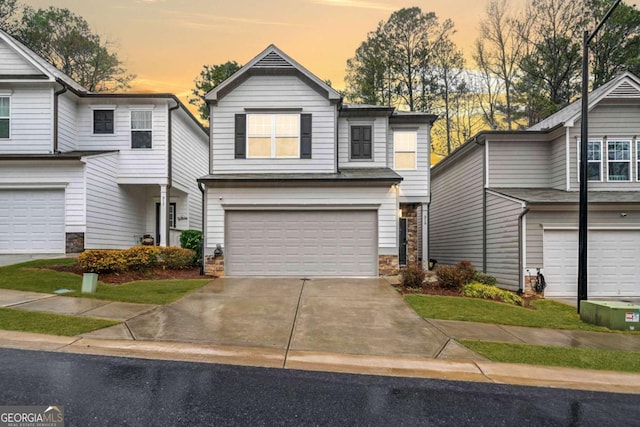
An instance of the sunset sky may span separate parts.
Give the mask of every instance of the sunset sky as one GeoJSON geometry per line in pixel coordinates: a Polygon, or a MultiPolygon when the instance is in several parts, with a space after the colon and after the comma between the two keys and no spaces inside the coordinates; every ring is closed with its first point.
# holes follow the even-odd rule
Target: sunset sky
{"type": "MultiPolygon", "coordinates": [[[[52,6],[67,8],[86,19],[94,31],[113,42],[128,71],[137,75],[132,88],[133,91],[172,92],[185,99],[204,64],[217,64],[232,60],[244,64],[270,44],[275,44],[322,79],[329,79],[336,88],[343,89],[346,60],[351,57],[368,32],[374,30],[379,22],[388,18],[392,12],[404,7],[419,6],[424,12],[434,11],[440,19],[452,18],[457,30],[455,40],[469,58],[473,41],[477,37],[478,21],[483,15],[488,0],[425,0],[419,1],[389,0],[185,0],[22,0],[22,3],[38,8],[52,6]]],[[[522,4],[525,0],[508,0],[514,7],[522,4]]]]}

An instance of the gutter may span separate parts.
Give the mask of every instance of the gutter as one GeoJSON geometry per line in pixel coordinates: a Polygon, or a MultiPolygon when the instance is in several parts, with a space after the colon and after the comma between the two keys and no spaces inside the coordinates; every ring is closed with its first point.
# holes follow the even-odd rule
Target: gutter
{"type": "Polygon", "coordinates": [[[204,277],[205,246],[205,218],[206,220],[205,213],[206,215],[205,203],[206,187],[202,182],[198,181],[198,188],[202,194],[201,219],[202,234],[203,238],[202,239],[201,250],[200,269],[199,274],[204,277]]]}
{"type": "Polygon", "coordinates": [[[523,218],[530,210],[528,203],[525,202],[523,205],[523,209],[518,218],[518,253],[519,251],[518,260],[518,294],[521,295],[524,291],[523,267],[523,250],[526,248],[523,248],[523,218]]]}
{"type": "Polygon", "coordinates": [[[59,132],[58,128],[59,116],[59,96],[67,92],[67,86],[63,84],[61,90],[54,92],[53,121],[54,121],[53,126],[53,154],[59,153],[59,146],[58,142],[59,136],[58,137],[59,132]]]}
{"type": "Polygon", "coordinates": [[[172,184],[172,174],[173,176],[172,169],[172,112],[176,110],[180,107],[179,103],[172,107],[168,108],[168,137],[167,141],[168,145],[168,153],[167,157],[168,163],[168,188],[171,188],[172,184]]]}

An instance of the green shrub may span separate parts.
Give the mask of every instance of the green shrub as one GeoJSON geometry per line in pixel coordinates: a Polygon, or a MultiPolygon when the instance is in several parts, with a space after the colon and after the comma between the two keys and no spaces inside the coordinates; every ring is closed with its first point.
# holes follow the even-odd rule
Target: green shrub
{"type": "Polygon", "coordinates": [[[195,258],[194,263],[202,259],[202,255],[203,233],[197,230],[186,230],[181,233],[180,240],[180,244],[182,248],[193,250],[195,253],[195,258]]]}
{"type": "Polygon", "coordinates": [[[472,280],[479,283],[487,285],[494,286],[497,284],[497,280],[494,276],[487,274],[479,272],[476,272],[473,277],[472,280]]]}
{"type": "Polygon", "coordinates": [[[463,296],[474,298],[486,299],[495,301],[499,301],[510,304],[519,306],[523,306],[523,301],[521,297],[509,291],[501,289],[497,287],[475,282],[463,285],[462,292],[463,296]]]}
{"type": "Polygon", "coordinates": [[[453,266],[444,265],[438,266],[435,270],[438,280],[439,285],[444,288],[456,290],[461,290],[463,286],[471,281],[475,273],[475,270],[471,262],[466,260],[459,262],[453,266]]]}
{"type": "Polygon", "coordinates": [[[162,247],[158,258],[158,264],[164,268],[171,269],[183,269],[193,266],[195,258],[195,252],[190,249],[175,247],[162,247]]]}
{"type": "Polygon", "coordinates": [[[419,263],[412,263],[404,267],[401,271],[401,285],[406,288],[420,288],[422,285],[426,276],[426,272],[419,263]]]}
{"type": "Polygon", "coordinates": [[[127,269],[126,257],[124,251],[116,250],[86,250],[78,256],[77,262],[85,272],[94,273],[116,273],[124,271],[127,269]]]}
{"type": "Polygon", "coordinates": [[[123,254],[125,258],[126,266],[127,270],[146,270],[155,267],[158,263],[158,257],[161,251],[160,247],[156,246],[135,246],[123,251],[123,254]]]}
{"type": "Polygon", "coordinates": [[[461,278],[465,284],[471,282],[476,272],[475,268],[471,262],[467,260],[463,260],[454,265],[458,271],[461,278]]]}

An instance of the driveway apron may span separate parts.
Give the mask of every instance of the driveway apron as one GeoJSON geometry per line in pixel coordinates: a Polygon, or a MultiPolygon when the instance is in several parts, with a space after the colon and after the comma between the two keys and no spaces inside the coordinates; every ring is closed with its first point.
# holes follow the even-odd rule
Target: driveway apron
{"type": "Polygon", "coordinates": [[[161,307],[128,321],[127,325],[136,340],[178,341],[302,351],[379,355],[435,357],[447,343],[447,337],[418,316],[389,285],[384,279],[343,279],[245,278],[221,278],[174,303],[161,307]]]}

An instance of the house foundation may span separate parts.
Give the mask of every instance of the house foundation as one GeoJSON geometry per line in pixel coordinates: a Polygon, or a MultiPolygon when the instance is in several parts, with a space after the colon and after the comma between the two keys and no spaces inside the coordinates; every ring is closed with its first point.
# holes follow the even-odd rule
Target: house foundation
{"type": "Polygon", "coordinates": [[[220,277],[224,277],[224,256],[207,255],[205,258],[205,264],[204,269],[205,275],[220,277]]]}
{"type": "Polygon", "coordinates": [[[65,253],[80,253],[84,251],[85,247],[84,248],[85,242],[85,234],[82,232],[75,233],[66,233],[65,253]]]}

